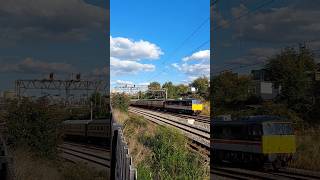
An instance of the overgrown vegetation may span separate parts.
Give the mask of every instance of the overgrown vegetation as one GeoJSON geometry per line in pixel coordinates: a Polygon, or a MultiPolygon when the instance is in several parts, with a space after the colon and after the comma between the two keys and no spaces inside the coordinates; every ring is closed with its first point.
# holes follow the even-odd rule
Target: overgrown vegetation
{"type": "Polygon", "coordinates": [[[128,108],[130,104],[130,97],[127,95],[123,93],[115,93],[114,95],[113,93],[111,100],[111,104],[114,109],[117,109],[121,111],[126,112],[128,111],[128,108]]]}
{"type": "Polygon", "coordinates": [[[13,101],[9,104],[8,111],[5,117],[7,124],[8,129],[9,137],[14,146],[25,146],[30,147],[31,150],[37,152],[38,155],[48,157],[53,157],[56,153],[56,147],[60,140],[61,136],[60,126],[62,120],[64,120],[66,114],[63,108],[58,106],[51,107],[47,99],[40,99],[34,102],[26,98],[19,101],[13,101]]]}
{"type": "Polygon", "coordinates": [[[320,149],[320,139],[319,135],[320,127],[316,126],[317,127],[308,127],[300,128],[297,132],[296,140],[297,146],[297,150],[295,160],[289,165],[292,167],[304,169],[306,169],[318,171],[320,170],[320,161],[319,157],[320,149]]]}
{"type": "Polygon", "coordinates": [[[187,139],[181,133],[174,129],[167,127],[157,126],[145,120],[143,117],[130,114],[123,123],[124,127],[124,134],[128,143],[131,155],[133,156],[133,161],[138,170],[138,179],[209,179],[209,166],[200,155],[192,153],[188,150],[187,139]]]}
{"type": "Polygon", "coordinates": [[[109,98],[105,95],[100,94],[102,93],[95,92],[97,93],[93,93],[90,97],[90,101],[92,102],[93,114],[93,118],[96,119],[104,119],[108,117],[109,117],[110,112],[109,103],[109,98]]]}
{"type": "Polygon", "coordinates": [[[52,105],[47,98],[40,98],[35,101],[28,98],[24,98],[19,101],[15,100],[9,101],[2,118],[6,121],[8,129],[8,135],[10,146],[10,152],[14,158],[13,168],[17,179],[81,179],[85,180],[90,179],[106,179],[108,175],[99,173],[95,170],[84,165],[73,164],[66,162],[59,158],[58,154],[57,145],[62,143],[62,126],[61,122],[67,119],[78,118],[86,118],[89,111],[85,108],[65,109],[65,106],[56,104],[52,105]],[[76,112],[82,115],[79,116],[72,116],[76,112]]]}
{"type": "MultiPolygon", "coordinates": [[[[203,161],[199,154],[191,153],[187,148],[187,141],[184,135],[177,131],[177,130],[166,127],[159,126],[156,130],[154,136],[141,136],[140,141],[146,146],[152,150],[152,156],[144,162],[143,170],[148,171],[152,178],[153,179],[201,179],[205,178],[206,170],[203,166],[201,160],[203,161]]],[[[146,177],[142,177],[146,174],[144,173],[140,175],[141,179],[145,179],[149,177],[149,175],[146,177]]]]}

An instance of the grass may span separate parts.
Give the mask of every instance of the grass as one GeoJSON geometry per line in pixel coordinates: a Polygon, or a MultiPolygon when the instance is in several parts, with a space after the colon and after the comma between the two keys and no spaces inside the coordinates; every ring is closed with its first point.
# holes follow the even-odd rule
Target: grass
{"type": "Polygon", "coordinates": [[[209,164],[204,162],[204,159],[199,155],[189,151],[187,145],[187,138],[177,130],[166,127],[158,126],[144,119],[143,117],[132,114],[124,115],[119,111],[115,111],[114,114],[118,116],[124,127],[124,135],[128,144],[131,154],[133,158],[133,162],[138,171],[138,179],[209,179],[209,164]]]}
{"type": "Polygon", "coordinates": [[[320,156],[319,158],[320,150],[320,138],[319,134],[320,128],[319,126],[313,126],[315,127],[311,127],[303,129],[299,129],[297,132],[296,140],[297,144],[297,149],[296,156],[295,160],[289,165],[292,167],[304,169],[314,170],[319,171],[320,169],[320,156]]]}
{"type": "Polygon", "coordinates": [[[118,117],[116,119],[119,124],[123,125],[124,123],[129,117],[127,113],[125,113],[118,109],[113,109],[112,112],[114,117],[118,117]]]}
{"type": "Polygon", "coordinates": [[[37,156],[35,153],[24,147],[19,147],[21,148],[11,149],[13,160],[13,172],[15,175],[15,179],[20,180],[98,180],[107,179],[107,174],[103,172],[100,172],[83,164],[75,164],[58,159],[45,159],[47,158],[37,156]]]}

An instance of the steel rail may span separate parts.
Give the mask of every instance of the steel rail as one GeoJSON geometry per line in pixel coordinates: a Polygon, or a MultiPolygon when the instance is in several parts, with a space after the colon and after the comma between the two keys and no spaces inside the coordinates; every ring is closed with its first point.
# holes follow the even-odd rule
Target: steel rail
{"type": "MultiPolygon", "coordinates": [[[[178,121],[172,121],[174,120],[168,118],[162,117],[159,115],[150,114],[144,110],[136,110],[130,109],[129,112],[130,112],[144,116],[147,119],[157,124],[162,125],[167,125],[171,126],[180,130],[190,139],[197,144],[198,144],[203,147],[208,151],[209,151],[210,147],[210,134],[208,131],[201,129],[196,129],[195,127],[191,126],[188,125],[178,121]]],[[[210,153],[205,153],[208,154],[210,153]]]]}
{"type": "MultiPolygon", "coordinates": [[[[68,143],[58,146],[58,150],[63,151],[61,152],[69,155],[80,159],[92,164],[104,167],[110,168],[109,162],[110,164],[110,158],[104,157],[100,155],[97,154],[97,149],[95,148],[92,149],[96,152],[91,151],[89,150],[93,150],[88,147],[87,148],[83,148],[83,145],[79,145],[75,144],[71,145],[68,143]],[[66,144],[69,144],[69,147],[65,147],[66,144]]],[[[60,154],[63,158],[73,162],[75,163],[77,162],[68,158],[63,157],[63,156],[64,155],[60,154]]],[[[103,153],[108,152],[106,151],[102,151],[103,153]]]]}

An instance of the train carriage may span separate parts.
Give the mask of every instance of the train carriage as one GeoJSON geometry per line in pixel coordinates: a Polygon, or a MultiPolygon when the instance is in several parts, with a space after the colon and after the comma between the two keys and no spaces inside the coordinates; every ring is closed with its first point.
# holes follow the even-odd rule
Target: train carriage
{"type": "Polygon", "coordinates": [[[148,99],[143,99],[139,100],[132,100],[130,101],[130,105],[140,107],[159,110],[170,111],[188,114],[196,115],[200,114],[203,108],[201,101],[194,99],[173,100],[166,100],[148,99]]]}
{"type": "Polygon", "coordinates": [[[110,141],[110,120],[98,119],[100,120],[67,120],[63,122],[64,135],[67,140],[78,141],[83,141],[101,145],[108,145],[110,141]]]}
{"type": "Polygon", "coordinates": [[[213,120],[211,130],[213,139],[212,140],[213,161],[227,161],[235,163],[250,163],[262,165],[272,165],[274,169],[286,166],[287,164],[292,158],[296,150],[295,137],[292,126],[292,123],[276,116],[251,116],[232,121],[213,120]]]}
{"type": "Polygon", "coordinates": [[[93,120],[88,124],[87,129],[87,135],[88,141],[92,142],[96,144],[107,145],[110,139],[110,121],[108,120],[93,120]]]}
{"type": "Polygon", "coordinates": [[[64,134],[68,136],[87,136],[87,124],[92,120],[67,120],[62,123],[63,125],[64,134]]]}

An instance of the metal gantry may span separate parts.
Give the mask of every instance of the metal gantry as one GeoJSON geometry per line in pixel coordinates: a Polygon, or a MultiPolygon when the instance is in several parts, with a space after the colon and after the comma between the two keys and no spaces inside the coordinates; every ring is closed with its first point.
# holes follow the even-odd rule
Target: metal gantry
{"type": "Polygon", "coordinates": [[[46,79],[40,80],[34,79],[32,80],[16,80],[15,84],[16,94],[19,99],[26,96],[31,97],[47,96],[48,97],[60,99],[64,99],[63,101],[66,103],[71,103],[75,101],[87,100],[90,94],[98,92],[105,95],[108,85],[106,80],[79,80],[81,79],[73,80],[64,80],[46,79]],[[31,92],[31,91],[35,94],[27,94],[31,92]]]}

